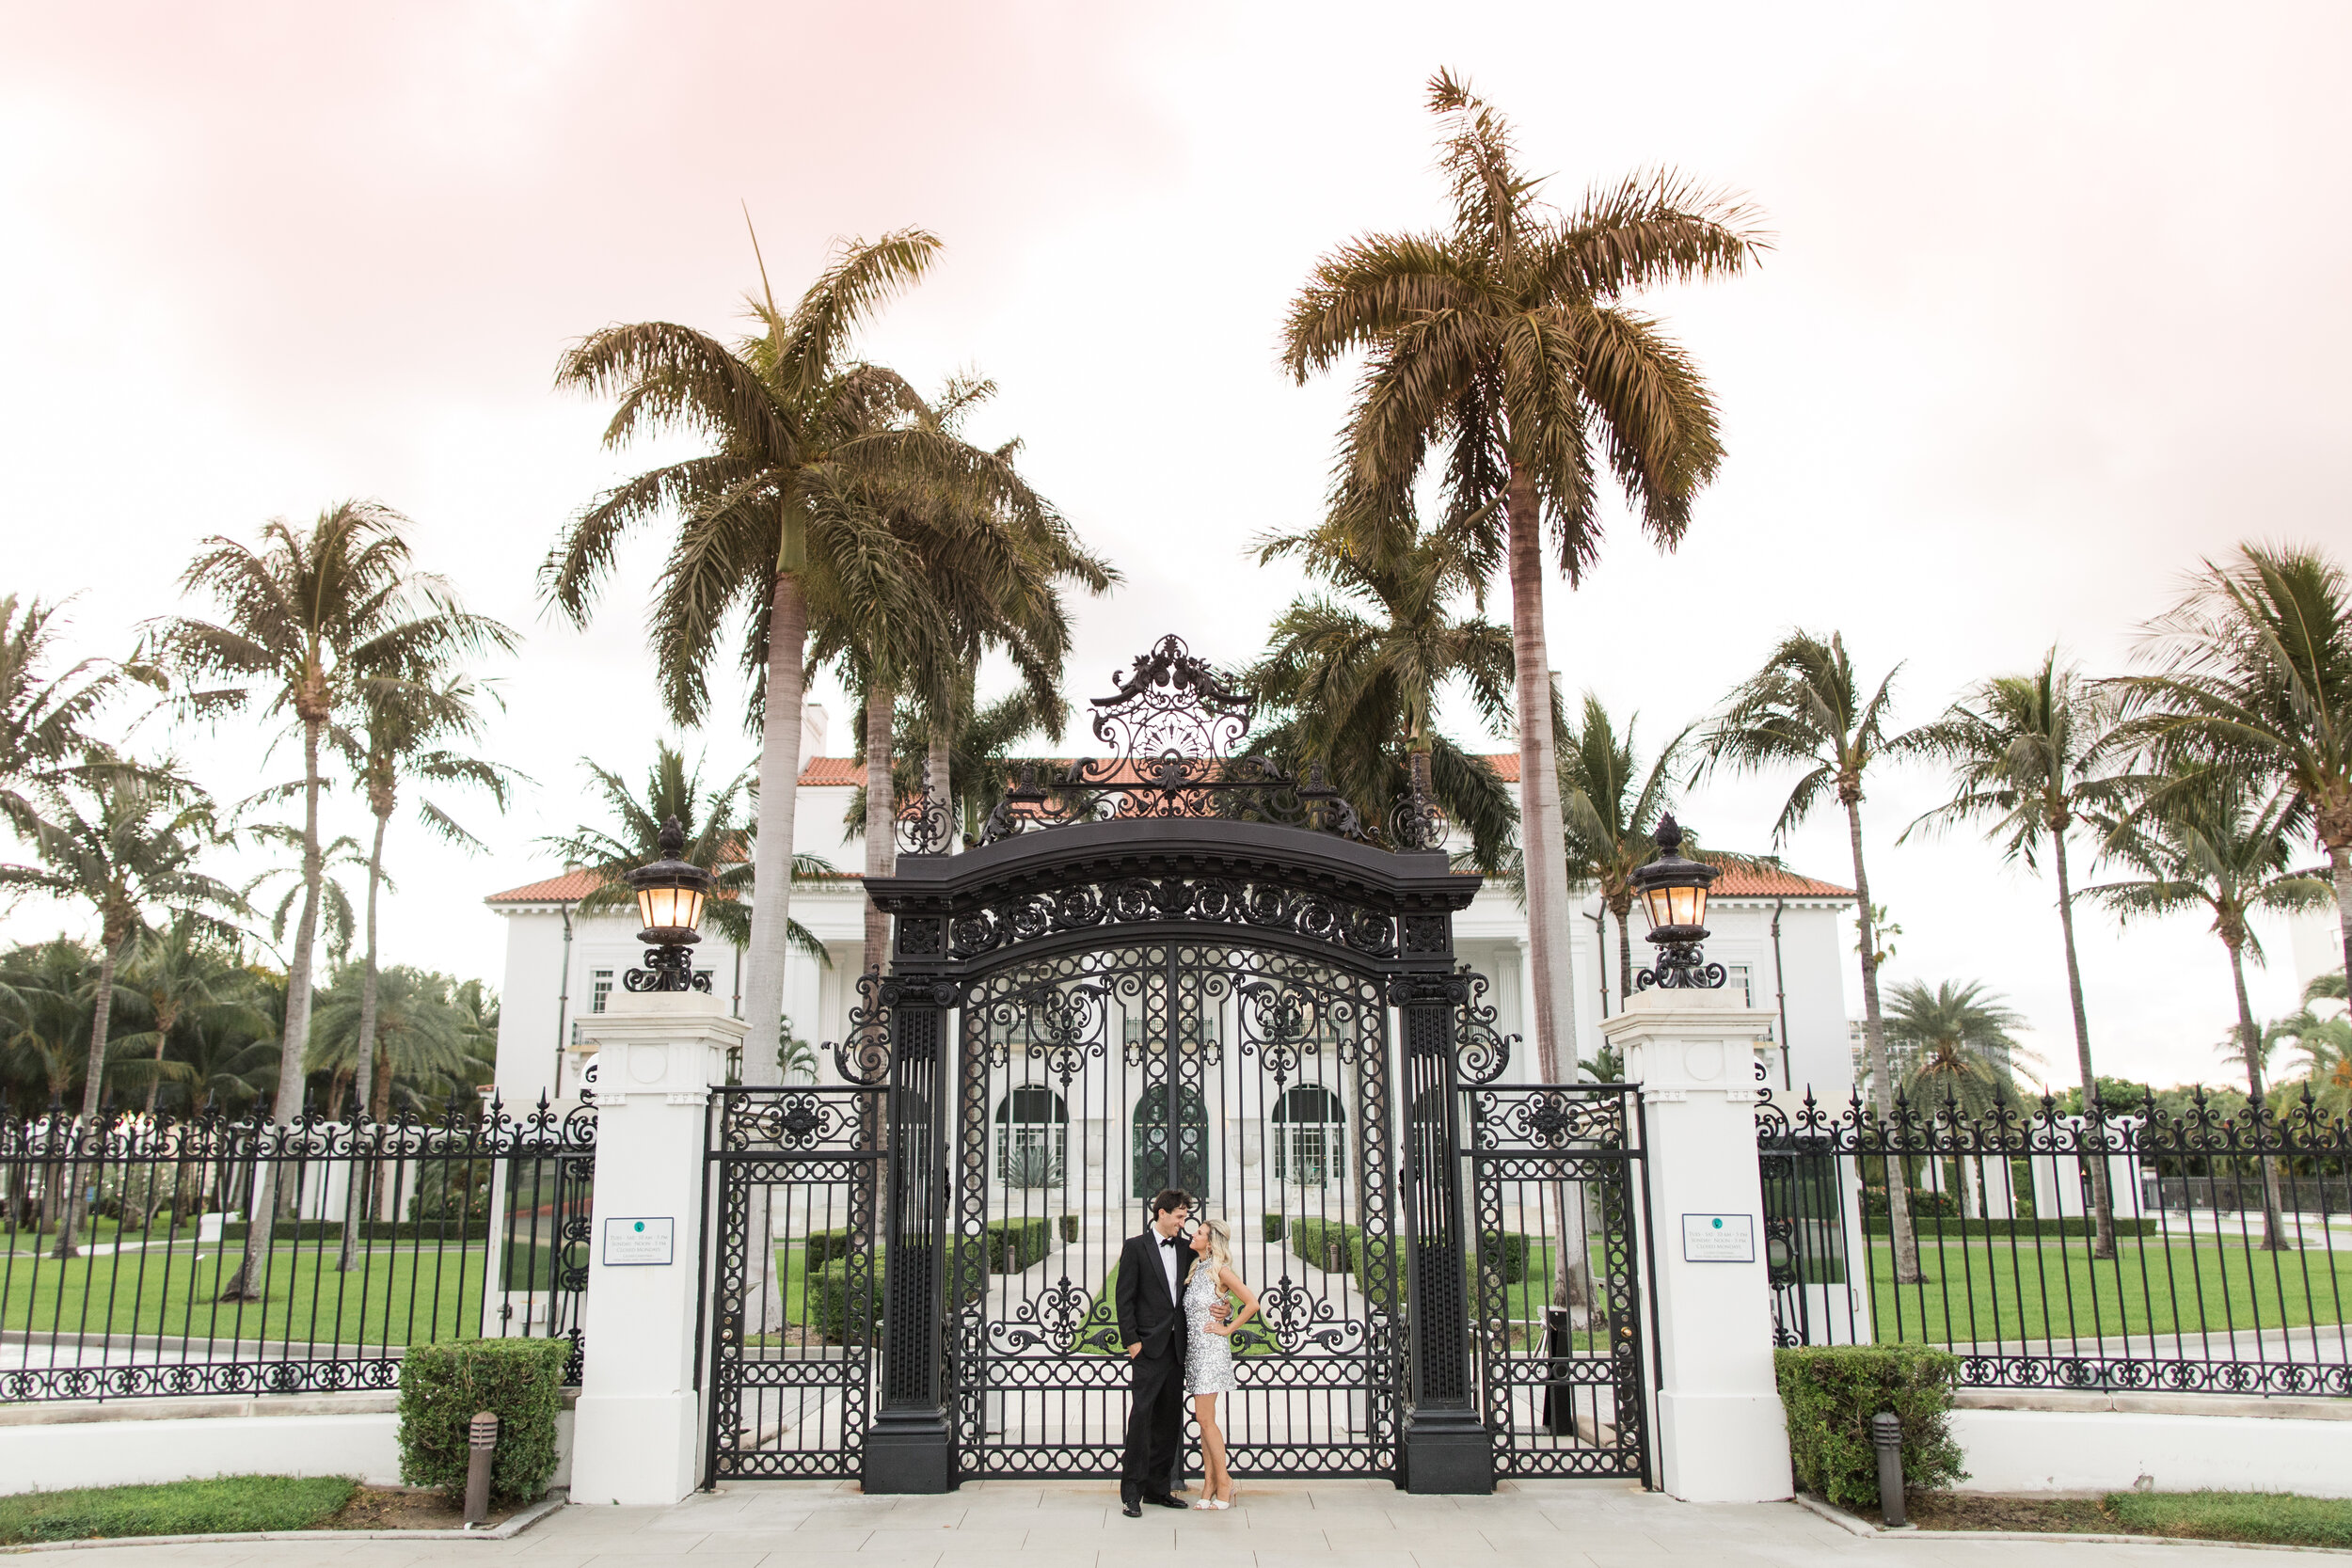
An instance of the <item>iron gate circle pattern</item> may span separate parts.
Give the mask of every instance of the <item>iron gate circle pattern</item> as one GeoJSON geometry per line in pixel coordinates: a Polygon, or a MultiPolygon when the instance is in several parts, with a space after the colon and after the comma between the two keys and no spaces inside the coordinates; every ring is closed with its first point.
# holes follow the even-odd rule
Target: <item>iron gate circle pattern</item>
{"type": "Polygon", "coordinates": [[[1264,1329],[1237,1337],[1237,1381],[1223,1416],[1236,1475],[1386,1475],[1395,1469],[1399,1351],[1390,1009],[1379,978],[1280,949],[1195,938],[1130,943],[1016,962],[974,980],[962,999],[959,1042],[949,1368],[961,1475],[1116,1474],[1129,1377],[1110,1297],[1120,1246],[1145,1225],[1149,1198],[1166,1185],[1195,1195],[1195,1217],[1221,1216],[1232,1232],[1237,1269],[1261,1294],[1264,1329]],[[1342,1140],[1339,1159],[1278,1161],[1287,1098],[1304,1087],[1327,1098],[1343,1116],[1317,1127],[1342,1140]],[[1053,1163],[1014,1158],[1012,1106],[1050,1103],[1064,1139],[1053,1163]]]}

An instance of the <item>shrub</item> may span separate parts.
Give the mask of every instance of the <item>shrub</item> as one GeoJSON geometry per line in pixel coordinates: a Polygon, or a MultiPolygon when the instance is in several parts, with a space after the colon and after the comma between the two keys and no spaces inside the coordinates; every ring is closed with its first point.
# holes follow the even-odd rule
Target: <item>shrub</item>
{"type": "Polygon", "coordinates": [[[1045,1218],[1028,1220],[992,1222],[983,1228],[985,1267],[992,1274],[1020,1273],[1045,1257],[1050,1248],[1052,1226],[1045,1218]]]}
{"type": "MultiPolygon", "coordinates": [[[[2078,1237],[2090,1234],[2094,1221],[2084,1217],[1994,1219],[1966,1218],[1947,1226],[1936,1222],[1936,1216],[1924,1216],[1931,1221],[1917,1227],[1921,1236],[1931,1238],[1940,1234],[1952,1238],[2051,1236],[2078,1237]]],[[[2156,1219],[2119,1217],[2114,1220],[2115,1233],[2120,1236],[2153,1236],[2160,1232],[2156,1219]]],[[[1887,1235],[1891,1228],[1891,1218],[1883,1212],[1865,1219],[1864,1231],[1871,1235],[1887,1235]]]]}
{"type": "Polygon", "coordinates": [[[864,1343],[880,1344],[884,1319],[883,1256],[879,1247],[868,1254],[868,1263],[861,1272],[857,1293],[864,1301],[852,1304],[849,1257],[833,1258],[820,1269],[809,1270],[804,1276],[804,1303],[826,1343],[845,1343],[854,1312],[863,1305],[867,1321],[864,1343]]]}
{"type": "Polygon", "coordinates": [[[409,1484],[437,1489],[454,1500],[462,1500],[468,1471],[469,1423],[477,1411],[491,1410],[501,1418],[490,1480],[494,1497],[523,1501],[544,1493],[557,1465],[556,1426],[564,1364],[575,1347],[566,1337],[449,1341],[410,1347],[403,1358],[400,1381],[399,1434],[402,1477],[409,1484]]]}
{"type": "Polygon", "coordinates": [[[1059,1216],[1059,1225],[1061,1239],[1067,1244],[1073,1244],[1079,1240],[1081,1226],[1080,1217],[1073,1213],[1065,1213],[1059,1216]]]}
{"type": "Polygon", "coordinates": [[[1263,1241],[1268,1243],[1279,1243],[1285,1239],[1287,1224],[1286,1216],[1277,1212],[1263,1212],[1262,1216],[1262,1233],[1263,1241]]]}
{"type": "Polygon", "coordinates": [[[1869,1428],[1872,1416],[1891,1409],[1901,1422],[1905,1491],[1940,1491],[1965,1478],[1962,1454],[1947,1427],[1958,1358],[1948,1353],[1917,1345],[1811,1347],[1775,1351],[1776,1375],[1785,1412],[1797,1486],[1851,1510],[1866,1512],[1878,1503],[1877,1461],[1869,1428]]]}
{"type": "MultiPolygon", "coordinates": [[[[1961,1212],[1957,1197],[1950,1192],[1927,1189],[1909,1189],[1909,1212],[1915,1218],[1935,1216],[1958,1217],[1961,1212]]],[[[1865,1187],[1863,1191],[1863,1211],[1866,1215],[1887,1216],[1889,1212],[1886,1189],[1883,1186],[1865,1187]]]]}
{"type": "Polygon", "coordinates": [[[803,1241],[803,1267],[805,1272],[812,1275],[834,1260],[847,1255],[850,1249],[850,1229],[843,1228],[810,1232],[803,1241]]]}
{"type": "Polygon", "coordinates": [[[1361,1227],[1336,1222],[1300,1218],[1291,1221],[1288,1239],[1293,1252],[1315,1266],[1330,1272],[1355,1274],[1360,1266],[1361,1227]]]}
{"type": "Polygon", "coordinates": [[[1502,1284],[1522,1283],[1528,1276],[1530,1237],[1520,1233],[1490,1232],[1481,1238],[1471,1260],[1473,1271],[1483,1262],[1499,1263],[1502,1284]]]}

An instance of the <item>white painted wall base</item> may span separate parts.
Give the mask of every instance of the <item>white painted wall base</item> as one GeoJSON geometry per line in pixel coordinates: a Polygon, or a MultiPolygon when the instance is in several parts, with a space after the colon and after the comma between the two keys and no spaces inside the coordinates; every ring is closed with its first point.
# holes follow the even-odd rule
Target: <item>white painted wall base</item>
{"type": "Polygon", "coordinates": [[[1693,1395],[1667,1390],[1657,1396],[1658,1424],[1661,1451],[1676,1455],[1677,1463],[1671,1494],[1681,1500],[1699,1503],[1770,1500],[1789,1496],[1791,1488],[1784,1407],[1777,1395],[1693,1395]]]}
{"type": "Polygon", "coordinates": [[[584,1394],[579,1402],[579,1416],[585,1428],[602,1437],[580,1469],[581,1485],[574,1489],[572,1500],[580,1503],[644,1505],[651,1498],[673,1503],[693,1492],[700,1481],[701,1406],[696,1395],[690,1393],[644,1396],[584,1394]]]}
{"type": "MultiPolygon", "coordinates": [[[[2278,1491],[2329,1497],[2352,1497],[2352,1419],[2319,1419],[2275,1416],[2170,1414],[2122,1409],[2098,1411],[1956,1408],[1950,1425],[1971,1476],[1956,1489],[1987,1494],[2129,1491],[2143,1477],[2158,1491],[2278,1491]]],[[[2232,1400],[2214,1402],[2239,1405],[2262,1402],[2232,1400]]]]}
{"type": "MultiPolygon", "coordinates": [[[[0,1410],[0,1488],[9,1492],[168,1481],[230,1475],[345,1476],[374,1485],[400,1485],[396,1395],[368,1394],[115,1402],[12,1406],[0,1410]]],[[[568,1407],[557,1416],[558,1465],[552,1485],[568,1484],[574,1418],[568,1407]]]]}

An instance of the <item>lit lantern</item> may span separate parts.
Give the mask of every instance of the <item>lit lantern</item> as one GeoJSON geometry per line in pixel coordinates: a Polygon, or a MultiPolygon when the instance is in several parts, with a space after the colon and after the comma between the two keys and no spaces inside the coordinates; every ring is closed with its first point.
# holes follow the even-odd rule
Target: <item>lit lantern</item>
{"type": "Polygon", "coordinates": [[[1722,966],[1704,963],[1698,945],[1708,934],[1705,922],[1709,887],[1720,869],[1679,854],[1683,835],[1671,815],[1662,817],[1655,833],[1658,856],[1630,874],[1634,893],[1650,924],[1648,940],[1660,949],[1655,966],[1640,974],[1637,990],[1653,985],[1668,988],[1714,988],[1725,983],[1722,966]]]}
{"type": "Polygon", "coordinates": [[[665,822],[659,836],[660,859],[628,871],[625,878],[636,895],[643,927],[638,939],[648,945],[645,970],[631,970],[624,978],[625,989],[636,991],[685,990],[695,987],[688,949],[699,941],[698,928],[712,882],[710,873],[682,859],[686,835],[675,816],[665,822]]]}

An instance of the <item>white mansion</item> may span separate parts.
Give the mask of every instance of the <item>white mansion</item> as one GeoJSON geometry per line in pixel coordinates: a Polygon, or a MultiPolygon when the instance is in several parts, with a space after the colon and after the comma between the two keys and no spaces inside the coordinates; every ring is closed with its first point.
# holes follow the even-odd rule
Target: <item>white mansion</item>
{"type": "MultiPolygon", "coordinates": [[[[1749,1004],[1777,1015],[1764,1055],[1774,1087],[1811,1088],[1824,1100],[1842,1103],[1852,1082],[1843,976],[1849,957],[1839,917],[1853,903],[1851,890],[1789,872],[1730,866],[1713,883],[1706,950],[1749,1004]]],[[[596,887],[592,873],[570,868],[546,879],[493,894],[485,901],[509,921],[496,1083],[509,1105],[572,1094],[596,1016],[627,970],[643,963],[633,913],[577,914],[577,903],[596,887]]],[[[792,916],[825,943],[831,963],[794,952],[785,986],[785,1009],[795,1036],[818,1043],[843,1038],[861,965],[864,895],[858,877],[846,872],[794,883],[792,916]]],[[[1502,1033],[1524,1035],[1532,1013],[1525,914],[1510,889],[1489,884],[1454,922],[1458,957],[1488,978],[1502,1033]]],[[[844,816],[864,772],[863,759],[823,755],[826,716],[812,704],[804,727],[795,849],[846,868],[863,863],[863,845],[845,836],[844,816]]],[[[1581,905],[1572,939],[1578,1056],[1596,1056],[1604,1005],[1613,1011],[1618,933],[1596,930],[1597,899],[1581,905]]],[[[707,938],[695,956],[719,996],[740,999],[741,953],[707,938]]],[[[1504,1082],[1534,1077],[1532,1049],[1516,1050],[1504,1082]]],[[[1518,757],[1509,753],[1489,758],[1507,782],[1517,783],[1518,757]]],[[[1649,958],[1637,911],[1632,937],[1636,969],[1649,958]]],[[[820,1082],[837,1077],[830,1051],[818,1050],[820,1082]]]]}

